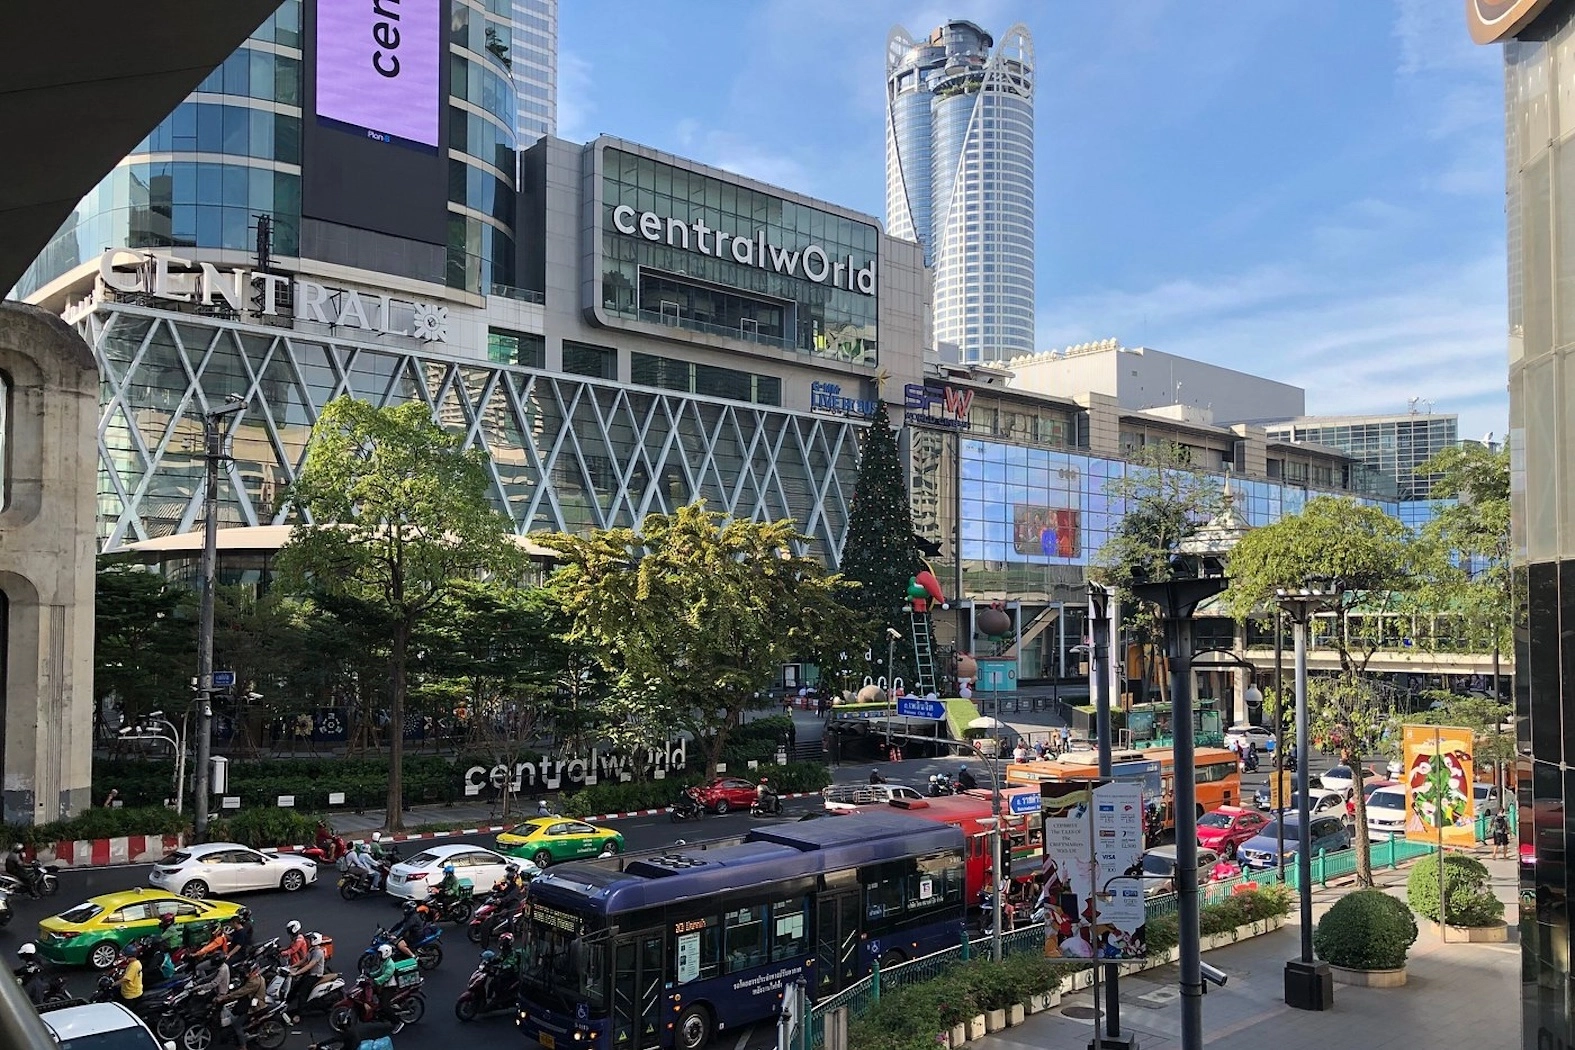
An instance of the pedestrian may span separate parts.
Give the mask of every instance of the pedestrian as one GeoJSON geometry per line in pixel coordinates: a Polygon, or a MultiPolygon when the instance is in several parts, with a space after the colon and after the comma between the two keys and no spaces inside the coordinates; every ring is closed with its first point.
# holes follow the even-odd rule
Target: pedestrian
{"type": "Polygon", "coordinates": [[[1490,830],[1493,848],[1493,859],[1507,859],[1509,855],[1509,829],[1505,813],[1501,810],[1493,815],[1490,824],[1490,830]]]}
{"type": "Polygon", "coordinates": [[[1071,732],[1070,727],[1065,725],[1060,728],[1060,733],[1061,751],[1064,753],[1070,750],[1071,740],[1071,732]]]}
{"type": "Polygon", "coordinates": [[[816,691],[816,709],[818,717],[824,719],[828,713],[830,701],[829,696],[829,691],[823,687],[816,691]]]}
{"type": "Polygon", "coordinates": [[[118,789],[112,788],[108,793],[104,802],[104,808],[114,808],[116,804],[119,794],[118,789]]]}
{"type": "Polygon", "coordinates": [[[828,726],[828,733],[830,740],[830,750],[831,764],[834,769],[840,767],[840,753],[841,747],[839,734],[834,732],[829,732],[828,726]]]}

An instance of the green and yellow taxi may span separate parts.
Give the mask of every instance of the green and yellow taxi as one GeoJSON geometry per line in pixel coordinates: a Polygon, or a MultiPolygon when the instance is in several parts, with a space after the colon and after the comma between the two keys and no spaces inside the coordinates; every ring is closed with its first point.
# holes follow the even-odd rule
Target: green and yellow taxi
{"type": "Polygon", "coordinates": [[[543,869],[555,861],[599,856],[608,851],[620,853],[625,845],[622,834],[613,829],[559,816],[533,818],[518,824],[499,835],[495,841],[498,851],[508,856],[530,860],[543,869]]]}
{"type": "Polygon", "coordinates": [[[94,897],[57,915],[39,921],[38,953],[53,963],[64,965],[90,965],[100,970],[112,967],[125,944],[158,932],[161,915],[173,912],[177,926],[186,927],[192,924],[208,925],[233,919],[242,906],[219,900],[195,900],[155,889],[139,888],[94,897]]]}

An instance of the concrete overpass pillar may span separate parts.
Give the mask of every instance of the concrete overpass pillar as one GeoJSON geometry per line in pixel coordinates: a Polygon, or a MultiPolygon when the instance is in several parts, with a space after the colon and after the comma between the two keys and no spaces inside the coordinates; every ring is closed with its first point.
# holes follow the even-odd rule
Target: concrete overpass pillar
{"type": "Polygon", "coordinates": [[[91,785],[97,453],[96,434],[99,406],[99,374],[88,345],[58,317],[27,305],[0,302],[0,685],[5,704],[0,714],[0,807],[5,821],[23,824],[46,823],[74,815],[91,806],[91,785]]]}

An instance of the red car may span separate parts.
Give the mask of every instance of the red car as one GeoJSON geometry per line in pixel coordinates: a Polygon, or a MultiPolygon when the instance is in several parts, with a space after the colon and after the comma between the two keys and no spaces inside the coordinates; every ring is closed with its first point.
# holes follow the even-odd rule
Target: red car
{"type": "Polygon", "coordinates": [[[697,788],[701,805],[720,815],[732,809],[748,809],[755,803],[757,782],[739,777],[729,776],[721,776],[697,788]]]}
{"type": "Polygon", "coordinates": [[[1197,835],[1199,846],[1213,850],[1225,858],[1234,858],[1239,845],[1259,834],[1268,821],[1267,815],[1255,811],[1233,806],[1222,806],[1199,817],[1197,824],[1197,835]]]}

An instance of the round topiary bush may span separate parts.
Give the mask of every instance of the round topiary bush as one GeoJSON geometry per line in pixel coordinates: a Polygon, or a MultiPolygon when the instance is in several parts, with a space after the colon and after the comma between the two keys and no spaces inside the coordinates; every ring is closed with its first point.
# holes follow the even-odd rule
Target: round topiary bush
{"type": "MultiPolygon", "coordinates": [[[[1494,926],[1503,919],[1504,905],[1493,893],[1489,885],[1490,873],[1478,860],[1463,854],[1447,854],[1444,859],[1445,919],[1449,925],[1468,927],[1494,926]]],[[[1407,881],[1407,901],[1414,912],[1433,922],[1439,922],[1439,863],[1437,853],[1420,859],[1412,869],[1407,881]]]]}
{"type": "Polygon", "coordinates": [[[1405,965],[1408,949],[1418,936],[1418,929],[1413,916],[1404,903],[1378,889],[1362,889],[1345,896],[1332,906],[1315,928],[1313,942],[1318,957],[1335,966],[1364,970],[1397,969],[1405,965]]]}

